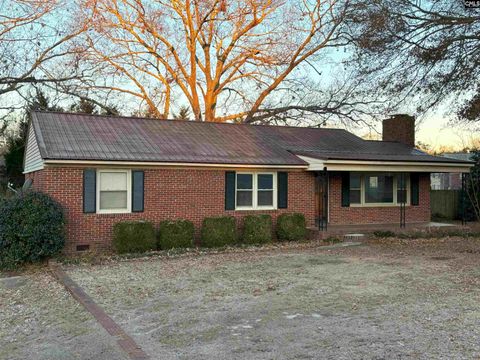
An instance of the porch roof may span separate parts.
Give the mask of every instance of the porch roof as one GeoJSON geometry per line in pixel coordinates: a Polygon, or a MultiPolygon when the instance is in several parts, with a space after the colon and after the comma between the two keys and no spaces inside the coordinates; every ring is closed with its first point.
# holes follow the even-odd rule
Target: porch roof
{"type": "Polygon", "coordinates": [[[316,158],[308,156],[298,155],[301,159],[308,163],[308,171],[321,171],[325,169],[328,171],[347,171],[392,172],[419,172],[442,173],[468,173],[474,164],[471,162],[442,162],[435,159],[430,161],[426,158],[422,161],[412,161],[404,160],[399,156],[396,161],[391,159],[385,160],[364,159],[353,158],[349,159],[327,158],[316,158]]]}

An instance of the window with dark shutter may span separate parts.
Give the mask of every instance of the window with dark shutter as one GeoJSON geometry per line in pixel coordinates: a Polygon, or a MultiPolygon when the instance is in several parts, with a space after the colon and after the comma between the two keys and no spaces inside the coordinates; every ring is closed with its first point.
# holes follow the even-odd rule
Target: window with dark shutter
{"type": "Polygon", "coordinates": [[[132,173],[132,212],[144,212],[144,171],[133,170],[132,173]]]}
{"type": "Polygon", "coordinates": [[[84,213],[96,213],[96,173],[95,169],[85,169],[83,173],[83,209],[84,213]]]}

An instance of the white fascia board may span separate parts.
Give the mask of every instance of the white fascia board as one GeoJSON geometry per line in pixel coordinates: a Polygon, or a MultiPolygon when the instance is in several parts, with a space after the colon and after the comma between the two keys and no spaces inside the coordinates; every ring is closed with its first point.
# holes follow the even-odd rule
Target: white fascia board
{"type": "Polygon", "coordinates": [[[330,171],[362,171],[411,172],[429,172],[434,173],[438,172],[453,173],[468,173],[473,164],[430,162],[378,161],[352,160],[325,160],[302,156],[298,156],[309,164],[308,171],[318,171],[323,170],[325,166],[330,171]]]}
{"type": "Polygon", "coordinates": [[[76,160],[44,160],[45,165],[62,165],[85,166],[83,165],[92,166],[115,166],[117,167],[134,166],[163,167],[191,167],[226,168],[244,168],[267,169],[307,169],[309,165],[273,165],[251,164],[224,164],[202,163],[192,163],[170,162],[147,162],[125,161],[76,160]]]}

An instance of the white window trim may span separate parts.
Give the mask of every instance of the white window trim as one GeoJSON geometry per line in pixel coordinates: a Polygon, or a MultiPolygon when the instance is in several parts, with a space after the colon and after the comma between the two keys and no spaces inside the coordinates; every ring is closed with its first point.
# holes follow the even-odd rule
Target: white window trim
{"type": "Polygon", "coordinates": [[[96,212],[100,214],[114,214],[131,213],[131,199],[132,195],[131,182],[131,170],[115,169],[101,169],[96,171],[96,212]],[[112,173],[110,172],[127,173],[127,208],[123,209],[100,209],[100,181],[101,173],[112,173]]]}
{"type": "MultiPolygon", "coordinates": [[[[398,207],[401,205],[397,201],[397,192],[398,188],[397,184],[398,178],[396,177],[400,174],[394,174],[393,189],[393,203],[367,203],[365,200],[365,180],[366,176],[370,176],[381,175],[385,173],[380,172],[376,172],[372,173],[368,172],[366,173],[361,173],[361,189],[360,187],[361,195],[361,203],[351,203],[349,207],[398,207]]],[[[410,174],[406,174],[406,188],[407,192],[405,205],[410,207],[410,195],[411,191],[410,180],[410,174]]]]}
{"type": "Polygon", "coordinates": [[[250,210],[277,210],[277,172],[236,172],[235,177],[235,210],[241,210],[239,211],[250,210]],[[237,175],[244,174],[252,175],[252,206],[237,206],[237,191],[239,190],[241,191],[246,189],[237,189],[237,175]],[[273,195],[273,206],[258,206],[258,175],[272,175],[273,189],[273,195]]]}

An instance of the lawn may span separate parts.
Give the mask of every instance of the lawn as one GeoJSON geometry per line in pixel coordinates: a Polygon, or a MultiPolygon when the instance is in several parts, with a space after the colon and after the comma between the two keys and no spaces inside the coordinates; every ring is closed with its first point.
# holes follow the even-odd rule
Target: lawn
{"type": "MultiPolygon", "coordinates": [[[[424,240],[371,240],[367,246],[328,250],[320,248],[300,247],[203,255],[123,261],[100,265],[76,265],[67,267],[68,274],[88,292],[135,340],[154,359],[307,359],[330,358],[334,359],[433,358],[476,358],[480,356],[480,239],[445,238],[424,240]]],[[[103,346],[102,354],[116,351],[113,343],[90,317],[52,281],[42,287],[51,287],[48,305],[32,305],[41,292],[32,291],[46,274],[37,274],[29,279],[24,291],[21,286],[16,289],[18,300],[23,302],[21,294],[27,295],[29,308],[42,310],[30,334],[24,336],[28,345],[44,351],[37,343],[52,343],[68,352],[91,340],[89,355],[94,353],[95,346],[103,346]],[[61,328],[45,332],[40,329],[42,321],[61,328]]],[[[0,338],[0,349],[6,344],[19,347],[12,354],[22,354],[23,342],[0,338]]],[[[12,305],[7,304],[7,313],[12,311],[12,305]]],[[[12,321],[13,316],[0,314],[12,321]]]]}

